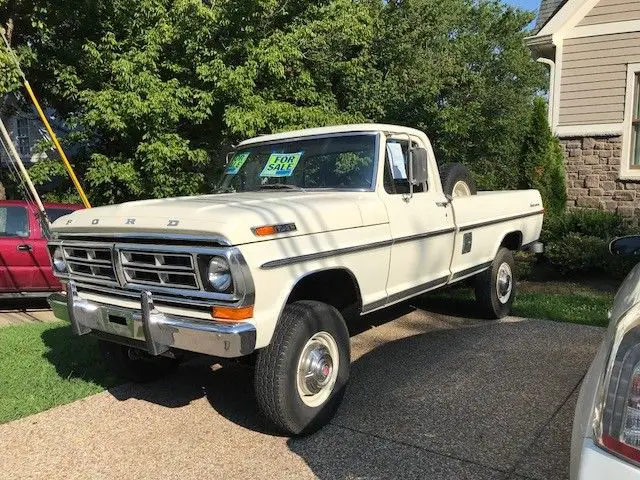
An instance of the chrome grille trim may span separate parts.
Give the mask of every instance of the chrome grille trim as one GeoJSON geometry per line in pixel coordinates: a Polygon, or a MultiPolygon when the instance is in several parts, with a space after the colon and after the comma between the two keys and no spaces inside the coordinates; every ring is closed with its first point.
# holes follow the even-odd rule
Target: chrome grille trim
{"type": "Polygon", "coordinates": [[[174,287],[192,289],[198,289],[198,283],[196,279],[196,275],[193,271],[189,272],[184,272],[172,270],[167,270],[144,268],[123,267],[125,278],[128,283],[137,283],[149,285],[160,285],[170,287],[174,287]],[[179,281],[180,278],[184,279],[184,282],[179,281]]]}
{"type": "MultiPolygon", "coordinates": [[[[92,265],[98,275],[83,273],[72,270],[63,274],[53,272],[63,281],[73,280],[90,288],[101,286],[120,294],[138,296],[145,291],[152,292],[157,299],[159,295],[167,301],[195,306],[197,302],[212,305],[220,302],[241,306],[254,304],[255,291],[251,273],[239,249],[235,247],[212,247],[196,245],[171,245],[132,243],[135,239],[127,239],[128,243],[120,243],[116,237],[109,243],[109,236],[103,234],[99,243],[87,240],[80,243],[77,239],[61,236],[49,242],[49,254],[58,246],[64,250],[85,249],[84,255],[77,252],[72,256],[78,257],[86,265],[92,265]],[[206,290],[203,285],[198,256],[222,256],[229,262],[234,285],[233,293],[220,293],[206,290]],[[110,252],[111,264],[102,263],[102,257],[95,264],[85,250],[97,250],[103,253],[106,248],[110,252]],[[115,280],[102,277],[100,269],[106,267],[114,270],[115,280]],[[151,277],[141,278],[136,272],[150,272],[151,277]]],[[[76,258],[66,261],[77,262],[76,258]]]]}
{"type": "Polygon", "coordinates": [[[94,279],[101,284],[110,285],[117,285],[117,279],[115,267],[113,263],[113,253],[111,245],[107,244],[96,244],[89,246],[85,244],[73,243],[62,245],[62,251],[68,266],[70,274],[76,277],[90,281],[94,279]]]}
{"type": "Polygon", "coordinates": [[[123,249],[118,251],[120,263],[127,283],[137,283],[145,285],[157,285],[165,287],[174,287],[188,289],[201,289],[194,255],[169,252],[152,252],[141,250],[133,250],[123,249]]]}

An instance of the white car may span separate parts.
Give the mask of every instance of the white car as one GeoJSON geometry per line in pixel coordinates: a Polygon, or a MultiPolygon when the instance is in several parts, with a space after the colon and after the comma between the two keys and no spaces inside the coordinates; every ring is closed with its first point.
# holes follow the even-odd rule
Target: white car
{"type": "MultiPolygon", "coordinates": [[[[572,480],[610,479],[615,480],[640,480],[640,263],[629,274],[617,293],[610,314],[610,324],[604,340],[583,381],[576,408],[572,438],[570,474],[572,480]]],[[[640,255],[640,236],[629,236],[614,240],[610,245],[611,253],[621,255],[640,255]]]]}
{"type": "Polygon", "coordinates": [[[399,126],[366,124],[311,129],[260,137],[244,141],[230,155],[216,195],[141,201],[81,211],[60,219],[53,224],[54,239],[49,246],[55,272],[66,285],[66,294],[54,294],[49,301],[57,317],[70,320],[75,333],[98,335],[104,356],[123,374],[136,379],[146,379],[176,364],[189,351],[220,357],[252,356],[255,361],[255,392],[261,410],[276,427],[293,434],[307,433],[327,422],[337,408],[350,375],[349,318],[372,312],[445,285],[475,276],[479,314],[496,319],[509,313],[515,292],[513,251],[537,245],[544,214],[539,191],[477,192],[465,167],[456,163],[439,171],[429,139],[423,132],[399,126]]]}

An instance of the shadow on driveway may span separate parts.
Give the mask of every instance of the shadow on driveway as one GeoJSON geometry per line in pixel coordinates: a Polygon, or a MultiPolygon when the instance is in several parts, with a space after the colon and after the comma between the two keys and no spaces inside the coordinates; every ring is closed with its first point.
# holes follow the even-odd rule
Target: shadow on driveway
{"type": "MultiPolygon", "coordinates": [[[[308,438],[293,438],[286,441],[289,449],[303,459],[315,474],[321,479],[352,478],[511,478],[516,473],[539,479],[561,479],[567,476],[571,415],[576,391],[603,335],[603,329],[576,325],[532,320],[496,322],[450,319],[418,311],[405,304],[382,313],[365,317],[352,325],[354,357],[350,383],[343,403],[332,424],[308,438]]],[[[238,426],[276,436],[263,422],[257,410],[253,388],[252,368],[237,366],[218,367],[203,357],[188,362],[167,378],[148,385],[127,384],[110,388],[109,392],[119,400],[135,398],[173,408],[184,406],[204,396],[215,411],[238,426]]],[[[69,349],[79,338],[53,347],[69,349]]],[[[461,307],[458,303],[446,313],[461,307]]],[[[60,357],[50,357],[53,364],[60,357]]]]}
{"type": "Polygon", "coordinates": [[[290,449],[303,458],[319,478],[387,478],[397,476],[408,478],[508,478],[515,471],[533,478],[563,479],[567,474],[572,415],[557,416],[562,407],[571,401],[602,337],[603,331],[595,328],[540,321],[526,320],[517,322],[489,323],[477,327],[435,331],[390,342],[369,352],[353,363],[351,382],[342,407],[330,428],[308,438],[288,440],[290,449]],[[544,447],[545,458],[530,466],[529,459],[540,457],[541,432],[553,424],[560,433],[553,448],[544,447]],[[561,419],[562,425],[554,425],[555,419],[561,419]]]}

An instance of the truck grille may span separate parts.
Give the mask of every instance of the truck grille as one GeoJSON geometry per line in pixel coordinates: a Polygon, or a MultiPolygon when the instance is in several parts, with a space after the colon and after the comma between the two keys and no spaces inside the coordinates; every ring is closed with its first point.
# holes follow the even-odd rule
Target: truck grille
{"type": "Polygon", "coordinates": [[[127,282],[149,285],[154,285],[166,287],[175,287],[185,289],[199,289],[193,256],[189,254],[183,254],[159,252],[151,252],[127,250],[121,250],[119,253],[124,275],[127,282]]]}
{"type": "Polygon", "coordinates": [[[70,274],[114,282],[117,281],[115,270],[112,257],[111,249],[102,247],[92,248],[76,246],[72,246],[63,248],[67,261],[70,274]]]}
{"type": "Polygon", "coordinates": [[[70,245],[64,245],[63,249],[68,265],[70,277],[81,279],[87,282],[126,287],[130,285],[153,286],[186,290],[200,290],[200,285],[194,255],[187,252],[179,253],[159,250],[155,248],[147,250],[130,248],[123,246],[102,244],[96,245],[75,243],[70,245]]]}
{"type": "Polygon", "coordinates": [[[203,240],[194,241],[190,236],[142,237],[123,235],[102,235],[98,236],[69,234],[59,236],[48,242],[49,253],[53,257],[57,248],[62,249],[68,268],[63,272],[53,271],[63,282],[73,281],[80,292],[106,294],[125,299],[140,298],[140,292],[150,291],[156,300],[168,304],[178,304],[201,308],[211,306],[213,301],[248,305],[254,301],[255,289],[247,264],[237,248],[214,243],[215,239],[203,245],[203,240]],[[213,256],[227,258],[234,282],[232,292],[219,292],[209,288],[200,277],[213,256]]]}

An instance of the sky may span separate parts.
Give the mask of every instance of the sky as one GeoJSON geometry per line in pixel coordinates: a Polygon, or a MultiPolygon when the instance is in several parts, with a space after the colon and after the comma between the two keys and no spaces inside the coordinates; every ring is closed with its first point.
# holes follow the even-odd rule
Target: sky
{"type": "Polygon", "coordinates": [[[528,10],[532,10],[537,11],[538,8],[540,3],[540,0],[506,0],[506,2],[520,7],[528,10]]]}

